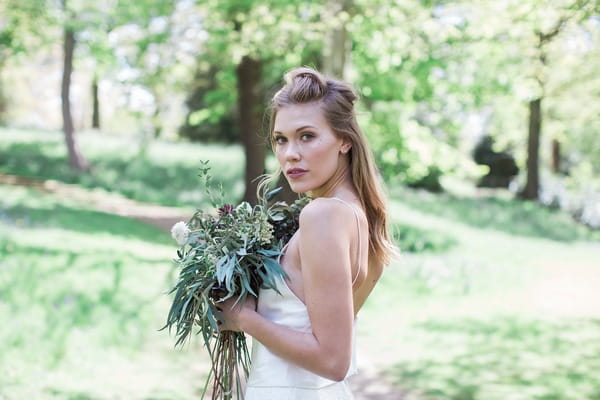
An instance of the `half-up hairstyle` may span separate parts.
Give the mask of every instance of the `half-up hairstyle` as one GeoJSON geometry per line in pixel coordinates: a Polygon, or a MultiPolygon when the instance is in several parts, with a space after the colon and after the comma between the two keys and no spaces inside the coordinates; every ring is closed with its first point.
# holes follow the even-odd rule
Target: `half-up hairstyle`
{"type": "MultiPolygon", "coordinates": [[[[299,67],[285,74],[285,85],[274,95],[270,107],[270,117],[269,140],[274,150],[275,146],[273,135],[274,124],[278,111],[286,106],[316,102],[320,104],[324,116],[334,134],[338,137],[351,143],[349,157],[352,181],[366,214],[369,226],[369,263],[384,264],[389,264],[393,255],[396,254],[396,248],[392,243],[389,235],[385,196],[380,181],[380,177],[375,165],[371,151],[365,137],[358,124],[353,104],[358,100],[358,96],[350,85],[343,82],[325,77],[315,70],[307,67],[299,67]]],[[[282,171],[279,167],[273,175],[265,177],[259,185],[259,192],[263,191],[269,184],[277,180],[282,171]]]]}

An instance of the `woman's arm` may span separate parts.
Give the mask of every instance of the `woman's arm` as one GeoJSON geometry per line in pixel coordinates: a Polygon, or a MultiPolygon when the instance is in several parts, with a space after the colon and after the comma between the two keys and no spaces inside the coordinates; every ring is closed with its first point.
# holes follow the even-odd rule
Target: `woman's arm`
{"type": "Polygon", "coordinates": [[[350,243],[351,235],[355,230],[355,218],[351,210],[338,203],[318,198],[305,207],[300,216],[300,254],[305,303],[307,307],[312,327],[312,332],[307,333],[294,330],[267,320],[250,307],[245,307],[237,311],[225,310],[226,329],[242,330],[254,337],[273,353],[323,377],[338,381],[344,379],[350,364],[352,350],[353,310],[350,259],[350,243]]]}

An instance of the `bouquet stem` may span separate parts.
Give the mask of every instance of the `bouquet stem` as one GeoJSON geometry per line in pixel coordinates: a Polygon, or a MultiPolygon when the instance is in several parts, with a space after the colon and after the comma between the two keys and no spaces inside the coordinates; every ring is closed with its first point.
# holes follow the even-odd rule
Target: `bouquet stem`
{"type": "Polygon", "coordinates": [[[214,346],[210,353],[213,367],[208,378],[209,381],[212,375],[212,400],[230,400],[235,399],[239,400],[243,399],[244,384],[249,373],[250,359],[250,355],[247,347],[245,335],[240,332],[226,331],[219,334],[214,346]]]}

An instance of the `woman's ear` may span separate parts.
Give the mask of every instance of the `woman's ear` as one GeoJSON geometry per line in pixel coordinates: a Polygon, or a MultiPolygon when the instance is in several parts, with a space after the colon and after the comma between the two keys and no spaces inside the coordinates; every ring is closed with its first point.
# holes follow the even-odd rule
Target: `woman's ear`
{"type": "Polygon", "coordinates": [[[343,154],[347,154],[350,150],[352,146],[352,144],[348,142],[342,145],[340,152],[343,154]]]}

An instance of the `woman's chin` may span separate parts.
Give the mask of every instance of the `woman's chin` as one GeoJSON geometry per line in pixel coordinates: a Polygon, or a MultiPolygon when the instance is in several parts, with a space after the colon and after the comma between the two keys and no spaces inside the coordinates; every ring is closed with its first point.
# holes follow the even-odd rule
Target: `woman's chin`
{"type": "Polygon", "coordinates": [[[307,185],[304,185],[300,183],[290,182],[288,181],[290,188],[294,193],[299,193],[297,194],[304,193],[305,193],[311,190],[310,188],[307,188],[307,185]]]}

